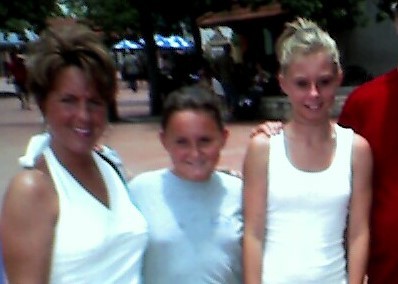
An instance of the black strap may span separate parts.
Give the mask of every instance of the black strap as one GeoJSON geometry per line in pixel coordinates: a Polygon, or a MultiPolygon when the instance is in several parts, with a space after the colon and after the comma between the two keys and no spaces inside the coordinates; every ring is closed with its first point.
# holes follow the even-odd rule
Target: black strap
{"type": "Polygon", "coordinates": [[[101,152],[99,151],[94,151],[103,159],[114,169],[121,179],[125,186],[127,186],[127,182],[124,176],[120,170],[113,161],[101,152]]]}

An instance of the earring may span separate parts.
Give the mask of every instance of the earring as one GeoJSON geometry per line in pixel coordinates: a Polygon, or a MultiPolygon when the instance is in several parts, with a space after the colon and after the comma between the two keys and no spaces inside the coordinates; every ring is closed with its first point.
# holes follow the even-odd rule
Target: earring
{"type": "Polygon", "coordinates": [[[52,133],[51,132],[51,128],[45,116],[42,116],[42,132],[52,133]]]}

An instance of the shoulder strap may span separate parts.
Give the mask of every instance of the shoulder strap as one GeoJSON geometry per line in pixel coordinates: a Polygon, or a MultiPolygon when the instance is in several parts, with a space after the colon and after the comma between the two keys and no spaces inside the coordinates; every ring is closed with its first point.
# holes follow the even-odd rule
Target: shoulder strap
{"type": "Polygon", "coordinates": [[[127,187],[127,182],[124,176],[120,170],[114,162],[108,157],[101,152],[96,150],[95,152],[104,160],[114,169],[121,179],[125,186],[126,185],[127,187]]]}
{"type": "Polygon", "coordinates": [[[238,171],[232,169],[224,168],[220,168],[218,169],[217,170],[217,171],[230,175],[236,177],[240,179],[242,179],[242,173],[238,171]]]}

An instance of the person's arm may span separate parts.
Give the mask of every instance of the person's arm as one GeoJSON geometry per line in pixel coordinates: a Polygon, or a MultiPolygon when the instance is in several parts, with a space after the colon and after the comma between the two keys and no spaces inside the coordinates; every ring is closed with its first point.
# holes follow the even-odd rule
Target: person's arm
{"type": "Polygon", "coordinates": [[[364,283],[368,258],[369,240],[370,213],[372,193],[372,156],[370,147],[367,141],[359,135],[355,135],[353,150],[353,171],[352,192],[348,224],[347,237],[348,261],[348,265],[349,283],[356,284],[364,283]]]}
{"type": "Polygon", "coordinates": [[[243,192],[244,224],[243,249],[243,272],[245,284],[260,284],[262,276],[262,267],[263,247],[266,207],[267,178],[269,138],[264,135],[258,135],[250,141],[244,161],[243,172],[244,187],[243,192]]]}
{"type": "Polygon", "coordinates": [[[48,177],[38,170],[28,170],[22,172],[11,180],[4,198],[0,220],[0,234],[2,245],[6,275],[9,283],[13,283],[22,284],[26,283],[33,284],[49,283],[50,266],[53,244],[54,229],[57,217],[58,207],[58,203],[57,196],[48,177]]]}

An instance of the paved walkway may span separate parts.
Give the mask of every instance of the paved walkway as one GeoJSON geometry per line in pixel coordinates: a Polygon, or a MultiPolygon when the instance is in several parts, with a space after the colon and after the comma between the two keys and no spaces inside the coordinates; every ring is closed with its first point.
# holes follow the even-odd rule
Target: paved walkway
{"type": "MultiPolygon", "coordinates": [[[[147,85],[141,84],[138,92],[134,93],[122,84],[118,96],[118,108],[120,116],[131,123],[114,123],[110,125],[103,138],[103,142],[115,148],[120,154],[127,168],[131,174],[136,174],[144,171],[169,165],[168,157],[158,140],[158,121],[149,116],[148,96],[147,85]]],[[[12,91],[12,86],[6,84],[4,78],[0,78],[0,129],[1,133],[0,144],[1,153],[0,158],[0,203],[10,177],[18,171],[17,159],[24,151],[29,137],[42,131],[43,125],[41,116],[36,106],[32,103],[32,110],[20,110],[20,100],[12,96],[4,96],[4,90],[12,91]]],[[[249,137],[250,130],[255,126],[256,122],[240,123],[231,123],[227,125],[230,130],[230,137],[221,157],[220,166],[233,169],[241,170],[241,164],[249,137]]]]}

